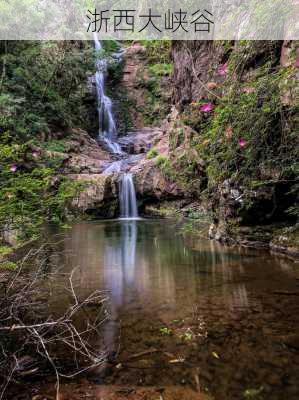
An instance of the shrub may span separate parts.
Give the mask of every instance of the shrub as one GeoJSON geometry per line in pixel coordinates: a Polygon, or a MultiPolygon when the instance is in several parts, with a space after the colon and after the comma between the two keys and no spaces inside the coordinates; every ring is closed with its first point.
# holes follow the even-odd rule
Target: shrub
{"type": "Polygon", "coordinates": [[[151,159],[155,158],[159,154],[156,148],[152,148],[147,154],[147,159],[151,159]]]}

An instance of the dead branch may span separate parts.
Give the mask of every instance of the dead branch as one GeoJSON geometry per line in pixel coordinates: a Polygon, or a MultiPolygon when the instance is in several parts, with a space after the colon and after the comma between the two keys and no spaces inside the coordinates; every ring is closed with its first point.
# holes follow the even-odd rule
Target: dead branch
{"type": "Polygon", "coordinates": [[[69,302],[59,314],[48,311],[48,304],[43,299],[50,299],[52,291],[51,284],[56,274],[44,272],[47,261],[47,256],[43,256],[47,245],[43,245],[36,249],[31,249],[19,263],[19,269],[10,275],[0,298],[0,400],[2,400],[14,377],[21,377],[33,373],[45,371],[50,367],[55,374],[57,383],[56,390],[56,398],[59,399],[59,385],[61,377],[71,378],[98,366],[105,362],[108,355],[96,346],[100,343],[101,333],[100,328],[109,316],[106,306],[108,298],[106,292],[96,291],[92,293],[86,298],[80,299],[76,292],[74,281],[75,269],[68,275],[62,274],[66,281],[66,285],[63,289],[63,293],[68,295],[69,302]],[[33,272],[29,272],[26,268],[34,260],[39,260],[33,272]]]}

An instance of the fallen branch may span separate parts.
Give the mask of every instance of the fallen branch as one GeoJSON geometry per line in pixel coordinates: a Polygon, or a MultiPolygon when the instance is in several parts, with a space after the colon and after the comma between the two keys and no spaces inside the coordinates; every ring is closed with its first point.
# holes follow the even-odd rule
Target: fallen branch
{"type": "Polygon", "coordinates": [[[66,277],[66,284],[62,291],[71,297],[68,305],[55,317],[49,313],[45,299],[51,298],[52,291],[49,283],[56,275],[44,273],[48,258],[46,251],[46,246],[42,245],[37,249],[31,249],[28,253],[19,263],[19,269],[10,276],[5,289],[0,298],[0,400],[2,400],[10,384],[16,375],[20,379],[32,372],[41,371],[46,367],[51,367],[56,377],[56,399],[59,399],[60,377],[71,378],[100,365],[107,359],[107,354],[96,348],[95,343],[99,343],[101,333],[100,328],[109,316],[105,306],[107,299],[107,292],[95,291],[86,298],[80,299],[76,292],[74,281],[74,269],[69,276],[63,274],[59,277],[66,277]],[[38,260],[38,265],[34,273],[24,272],[24,266],[29,264],[38,260]],[[92,306],[92,314],[87,311],[92,306]]]}

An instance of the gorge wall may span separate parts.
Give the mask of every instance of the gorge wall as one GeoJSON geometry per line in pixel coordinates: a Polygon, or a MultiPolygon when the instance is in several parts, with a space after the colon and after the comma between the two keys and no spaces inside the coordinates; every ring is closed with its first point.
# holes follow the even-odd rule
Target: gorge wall
{"type": "MultiPolygon", "coordinates": [[[[298,136],[295,129],[295,99],[298,94],[298,55],[295,42],[248,42],[155,41],[124,43],[123,63],[113,63],[113,53],[119,46],[113,42],[104,43],[104,55],[108,58],[107,91],[112,100],[120,144],[129,157],[123,168],[134,176],[140,213],[162,216],[180,213],[187,217],[198,218],[205,212],[211,219],[210,236],[219,240],[266,247],[271,243],[273,248],[291,248],[298,240],[297,226],[298,210],[298,136]]],[[[28,228],[28,237],[43,220],[66,221],[70,216],[115,217],[119,215],[118,194],[118,173],[104,174],[106,168],[119,161],[119,157],[108,152],[96,141],[98,116],[96,111],[94,75],[94,51],[92,43],[31,43],[1,46],[1,57],[15,60],[4,71],[3,91],[1,110],[5,118],[1,119],[2,139],[1,179],[3,183],[0,193],[4,205],[0,217],[4,226],[20,219],[28,228]],[[28,181],[33,189],[28,193],[28,181]],[[26,207],[20,208],[21,202],[25,202],[26,207]]]]}
{"type": "MultiPolygon", "coordinates": [[[[280,249],[295,253],[298,236],[296,221],[298,216],[298,185],[296,181],[297,156],[295,151],[298,140],[295,130],[295,104],[297,71],[295,42],[224,42],[178,41],[157,49],[140,43],[134,43],[126,49],[122,75],[118,85],[122,96],[116,104],[121,122],[125,108],[130,117],[129,134],[120,140],[129,153],[139,155],[138,159],[126,168],[134,174],[139,207],[142,212],[161,216],[179,212],[192,217],[206,213],[211,217],[210,237],[225,242],[234,242],[249,246],[280,249]]],[[[117,190],[116,185],[117,177],[113,176],[113,190],[108,190],[110,196],[108,201],[116,204],[117,190]]],[[[101,208],[98,202],[94,208],[107,210],[104,197],[101,208]]],[[[97,215],[105,215],[105,210],[97,215]]],[[[100,177],[107,182],[112,180],[100,177]]]]}
{"type": "MultiPolygon", "coordinates": [[[[170,141],[190,129],[189,150],[185,147],[187,160],[185,170],[194,164],[194,151],[197,152],[197,162],[201,162],[202,178],[207,181],[199,195],[200,200],[212,211],[213,223],[210,230],[210,236],[223,241],[237,241],[248,245],[268,247],[270,242],[274,249],[288,244],[291,248],[298,239],[296,224],[298,216],[298,185],[296,181],[298,160],[294,146],[298,148],[298,137],[295,133],[295,100],[297,92],[298,74],[298,55],[295,42],[187,42],[180,41],[172,43],[172,56],[174,65],[173,82],[173,96],[175,105],[179,113],[180,127],[170,133],[170,141]]],[[[177,140],[170,152],[176,152],[177,140]]],[[[197,170],[193,179],[199,178],[197,170]]]]}

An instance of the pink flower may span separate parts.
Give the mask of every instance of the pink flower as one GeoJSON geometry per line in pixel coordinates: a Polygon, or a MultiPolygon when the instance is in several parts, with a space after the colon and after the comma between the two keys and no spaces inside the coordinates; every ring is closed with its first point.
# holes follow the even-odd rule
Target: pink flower
{"type": "Polygon", "coordinates": [[[11,165],[10,170],[12,172],[16,172],[18,168],[16,164],[12,164],[14,165],[11,165]]]}
{"type": "Polygon", "coordinates": [[[247,141],[243,138],[240,138],[238,141],[239,146],[241,147],[245,147],[247,145],[247,141]]]}
{"type": "Polygon", "coordinates": [[[228,72],[228,63],[227,63],[220,65],[218,69],[219,76],[220,75],[225,76],[228,72]]]}
{"type": "Polygon", "coordinates": [[[200,112],[210,112],[214,109],[214,105],[211,103],[205,103],[201,105],[199,109],[200,112]]]}
{"type": "Polygon", "coordinates": [[[295,62],[295,67],[298,68],[299,68],[299,58],[298,56],[295,62]]]}
{"type": "Polygon", "coordinates": [[[33,153],[32,151],[32,157],[34,158],[38,158],[38,154],[35,150],[33,153]]]}

